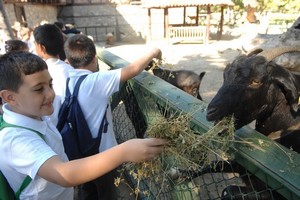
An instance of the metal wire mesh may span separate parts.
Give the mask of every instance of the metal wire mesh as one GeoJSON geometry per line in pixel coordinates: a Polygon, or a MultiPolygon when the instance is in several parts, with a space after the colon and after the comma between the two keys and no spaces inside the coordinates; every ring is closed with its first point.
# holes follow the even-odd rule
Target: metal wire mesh
{"type": "MultiPolygon", "coordinates": [[[[176,173],[176,177],[158,180],[154,177],[145,178],[139,182],[139,189],[146,192],[140,192],[137,199],[158,199],[162,200],[177,199],[186,199],[190,200],[194,199],[209,200],[221,199],[226,200],[232,199],[237,200],[267,200],[274,199],[282,200],[287,199],[276,192],[281,188],[271,188],[238,163],[234,161],[222,162],[214,155],[209,155],[213,158],[211,164],[204,166],[197,170],[181,169],[173,169],[176,173]]],[[[158,120],[166,116],[166,111],[162,109],[167,101],[167,99],[162,102],[146,92],[138,92],[138,95],[134,93],[131,84],[127,83],[122,87],[121,91],[112,98],[113,120],[116,137],[118,142],[121,143],[132,138],[143,138],[147,129],[147,125],[154,120],[158,120]]],[[[137,181],[128,171],[124,175],[129,185],[134,189],[137,185],[137,181]]],[[[165,176],[162,174],[157,174],[158,177],[165,176]]]]}

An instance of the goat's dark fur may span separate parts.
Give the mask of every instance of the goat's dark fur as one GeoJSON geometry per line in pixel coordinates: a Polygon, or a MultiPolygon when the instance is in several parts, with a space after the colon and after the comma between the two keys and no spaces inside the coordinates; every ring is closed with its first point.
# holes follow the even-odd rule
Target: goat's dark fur
{"type": "Polygon", "coordinates": [[[165,69],[162,69],[158,67],[156,67],[152,69],[154,75],[166,81],[182,90],[199,99],[199,100],[203,100],[202,99],[199,92],[201,82],[205,73],[206,72],[201,72],[200,75],[199,75],[192,71],[186,70],[181,70],[173,71],[165,69]]]}
{"type": "Polygon", "coordinates": [[[224,71],[224,81],[222,86],[216,95],[209,104],[207,110],[207,119],[210,121],[216,121],[220,120],[224,117],[233,115],[235,118],[235,127],[238,129],[256,119],[256,125],[255,129],[259,132],[277,141],[288,148],[293,148],[295,151],[300,152],[300,128],[296,127],[300,123],[300,116],[298,110],[298,100],[300,87],[299,84],[299,74],[292,73],[273,62],[268,62],[264,57],[258,56],[240,56],[231,63],[227,65],[224,71]],[[296,126],[291,132],[290,128],[296,126]]]}
{"type": "MultiPolygon", "coordinates": [[[[251,55],[249,56],[239,56],[231,63],[226,66],[223,76],[224,80],[223,84],[216,95],[208,105],[207,110],[207,119],[210,121],[220,121],[223,117],[233,115],[235,119],[235,128],[238,129],[251,122],[256,120],[256,125],[255,129],[259,132],[275,140],[285,146],[294,150],[299,153],[300,151],[300,121],[300,115],[298,111],[298,100],[300,87],[299,85],[300,79],[299,75],[291,72],[273,62],[269,62],[262,56],[251,55]],[[295,127],[294,130],[290,130],[291,127],[295,127]]],[[[246,186],[241,189],[246,190],[250,185],[257,184],[256,191],[264,191],[265,189],[262,182],[254,176],[250,180],[251,184],[246,181],[246,186]]],[[[275,192],[271,194],[264,193],[261,199],[270,199],[270,195],[273,195],[274,199],[281,199],[280,195],[275,192]]],[[[231,192],[230,198],[235,195],[236,186],[229,186],[223,191],[230,190],[231,192]]],[[[237,172],[242,173],[239,169],[237,172]]]]}

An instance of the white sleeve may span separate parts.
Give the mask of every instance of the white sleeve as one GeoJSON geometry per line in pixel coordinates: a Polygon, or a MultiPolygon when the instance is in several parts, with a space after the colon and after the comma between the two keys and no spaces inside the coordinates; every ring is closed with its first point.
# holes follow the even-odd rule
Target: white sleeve
{"type": "Polygon", "coordinates": [[[0,147],[7,150],[7,164],[12,166],[14,169],[20,173],[29,175],[33,179],[34,179],[39,169],[44,162],[56,154],[47,144],[42,138],[35,133],[31,131],[25,129],[15,128],[5,128],[2,132],[6,131],[7,132],[3,138],[2,145],[4,146],[0,147]]]}

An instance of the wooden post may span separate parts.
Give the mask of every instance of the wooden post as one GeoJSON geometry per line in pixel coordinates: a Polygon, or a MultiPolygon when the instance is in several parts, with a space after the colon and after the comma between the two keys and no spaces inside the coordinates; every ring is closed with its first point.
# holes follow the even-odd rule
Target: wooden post
{"type": "Polygon", "coordinates": [[[195,21],[197,27],[199,24],[199,6],[197,6],[196,9],[196,23],[195,21]]]}
{"type": "Polygon", "coordinates": [[[224,6],[221,6],[221,16],[219,25],[217,35],[217,40],[220,40],[222,36],[223,28],[224,14],[224,6]]]}
{"type": "Polygon", "coordinates": [[[183,10],[183,24],[185,27],[186,23],[186,7],[184,5],[183,10]]]}
{"type": "Polygon", "coordinates": [[[206,29],[205,42],[203,43],[208,44],[210,35],[210,24],[211,12],[210,5],[207,5],[207,20],[206,29]]]}
{"type": "Polygon", "coordinates": [[[148,8],[148,28],[147,41],[150,40],[148,41],[152,40],[152,28],[151,13],[151,8],[148,8]]]}
{"type": "Polygon", "coordinates": [[[169,27],[169,21],[168,8],[164,8],[164,38],[169,37],[168,33],[169,27]]]}

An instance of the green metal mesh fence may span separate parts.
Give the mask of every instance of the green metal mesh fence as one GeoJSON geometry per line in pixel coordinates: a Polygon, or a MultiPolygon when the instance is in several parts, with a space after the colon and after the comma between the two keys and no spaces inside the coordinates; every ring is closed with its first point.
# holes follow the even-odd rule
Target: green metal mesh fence
{"type": "MultiPolygon", "coordinates": [[[[250,172],[236,162],[220,162],[215,154],[210,156],[213,156],[211,165],[204,166],[200,169],[196,171],[175,171],[177,177],[166,180],[157,180],[157,178],[165,175],[163,174],[157,174],[157,177],[150,177],[142,180],[138,187],[141,191],[137,199],[227,199],[247,199],[251,200],[258,199],[280,199],[284,200],[285,198],[277,193],[275,188],[274,190],[258,179],[250,172]],[[189,173],[188,179],[185,179],[185,173],[189,173]]],[[[143,137],[147,127],[147,121],[158,119],[164,117],[157,99],[153,98],[149,93],[140,91],[137,98],[130,84],[125,84],[119,94],[114,97],[112,102],[113,108],[114,129],[118,142],[121,143],[131,138],[143,137]],[[143,105],[142,112],[140,105],[143,105]]],[[[131,188],[137,188],[137,180],[129,174],[128,170],[125,176],[131,188]]]]}

